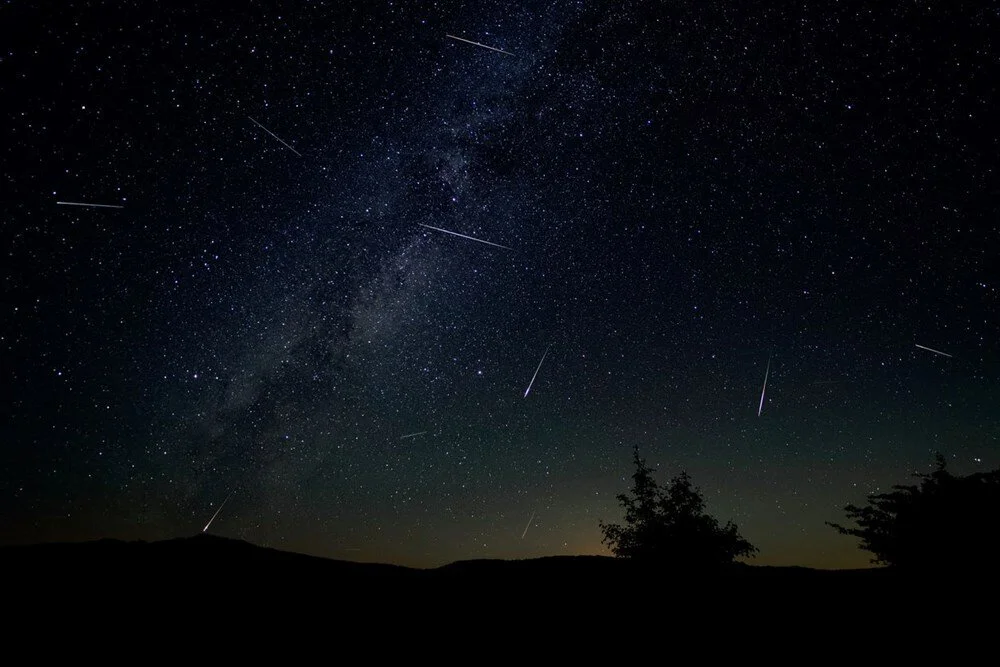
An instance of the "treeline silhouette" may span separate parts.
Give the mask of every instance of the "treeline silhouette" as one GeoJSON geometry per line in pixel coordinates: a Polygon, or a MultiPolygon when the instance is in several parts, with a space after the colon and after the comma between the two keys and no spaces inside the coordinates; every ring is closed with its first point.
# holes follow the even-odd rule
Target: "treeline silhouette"
{"type": "MultiPolygon", "coordinates": [[[[947,471],[945,458],[939,453],[936,457],[936,469],[930,473],[913,473],[922,481],[917,485],[895,485],[889,493],[870,494],[866,506],[850,504],[843,509],[854,526],[826,522],[842,534],[858,538],[860,548],[873,554],[872,563],[900,572],[941,571],[959,569],[987,572],[993,559],[997,521],[1000,516],[1000,470],[959,477],[947,471]]],[[[616,557],[640,563],[700,569],[718,569],[733,565],[739,557],[753,557],[758,550],[740,534],[736,525],[729,521],[723,526],[705,511],[704,499],[685,471],[660,487],[636,448],[632,456],[636,467],[630,492],[616,496],[625,511],[625,524],[600,523],[604,542],[616,557]]]]}
{"type": "Polygon", "coordinates": [[[856,524],[852,527],[830,522],[831,526],[843,534],[859,538],[861,548],[873,554],[872,562],[907,571],[948,570],[958,568],[985,570],[992,565],[1000,506],[1000,470],[961,476],[953,475],[947,471],[945,458],[939,453],[936,457],[936,469],[930,473],[913,473],[922,481],[917,485],[894,485],[891,492],[869,495],[865,506],[848,505],[844,508],[848,518],[856,524]]]}
{"type": "Polygon", "coordinates": [[[720,527],[718,520],[704,512],[705,503],[700,490],[694,487],[688,474],[682,471],[663,488],[656,482],[649,467],[636,448],[633,452],[633,460],[636,467],[631,493],[616,496],[625,510],[625,525],[599,523],[603,534],[602,542],[607,545],[616,556],[644,563],[657,563],[673,567],[696,568],[714,568],[730,564],[738,557],[754,555],[758,550],[739,534],[737,527],[731,521],[720,527]]]}

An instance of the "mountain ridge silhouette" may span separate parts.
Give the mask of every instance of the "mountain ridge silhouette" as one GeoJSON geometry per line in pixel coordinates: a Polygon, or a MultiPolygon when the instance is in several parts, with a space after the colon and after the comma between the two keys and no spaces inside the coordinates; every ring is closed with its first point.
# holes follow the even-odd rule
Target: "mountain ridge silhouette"
{"type": "Polygon", "coordinates": [[[886,600],[902,610],[918,609],[911,601],[924,592],[885,568],[842,571],[740,564],[720,571],[666,571],[607,556],[559,555],[520,560],[470,559],[427,569],[329,559],[255,545],[241,540],[203,534],[151,542],[106,539],[87,542],[0,546],[0,567],[5,574],[4,608],[16,612],[14,625],[35,633],[41,618],[45,628],[72,629],[78,625],[134,629],[141,638],[149,627],[254,627],[265,621],[293,629],[307,627],[355,632],[349,641],[362,641],[374,628],[387,633],[410,630],[415,624],[436,631],[460,626],[481,634],[493,629],[519,627],[528,619],[541,627],[547,624],[623,623],[641,609],[652,609],[649,619],[695,630],[707,621],[734,628],[746,622],[817,626],[835,623],[864,600],[886,600]]]}
{"type": "MultiPolygon", "coordinates": [[[[331,574],[347,570],[354,574],[410,578],[479,576],[485,574],[523,576],[534,573],[552,576],[582,574],[599,574],[616,575],[633,572],[648,576],[657,569],[608,556],[592,555],[557,555],[520,559],[465,559],[430,568],[420,568],[384,563],[362,562],[316,556],[257,545],[240,539],[198,533],[192,536],[152,541],[107,538],[78,542],[57,542],[0,546],[0,566],[17,569],[24,572],[47,567],[65,573],[84,568],[91,572],[105,568],[147,567],[154,565],[167,565],[178,571],[191,567],[196,571],[211,565],[246,566],[293,566],[317,571],[324,568],[331,574]]],[[[885,568],[825,570],[796,566],[770,566],[737,564],[732,567],[703,575],[745,578],[769,577],[872,578],[887,575],[885,568]]]]}

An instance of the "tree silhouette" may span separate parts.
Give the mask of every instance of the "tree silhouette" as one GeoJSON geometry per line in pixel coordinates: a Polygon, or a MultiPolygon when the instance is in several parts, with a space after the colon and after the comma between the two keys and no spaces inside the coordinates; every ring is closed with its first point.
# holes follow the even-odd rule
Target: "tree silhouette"
{"type": "Polygon", "coordinates": [[[997,517],[1000,512],[1000,470],[963,476],[954,476],[946,470],[946,461],[940,453],[936,455],[936,470],[930,473],[914,473],[921,481],[919,485],[894,485],[892,492],[869,495],[867,506],[847,505],[844,509],[849,519],[855,522],[857,527],[846,527],[836,523],[826,522],[842,534],[860,538],[859,548],[873,553],[872,562],[901,570],[922,570],[961,567],[985,568],[993,557],[997,517]]]}
{"type": "Polygon", "coordinates": [[[708,568],[731,564],[737,556],[753,556],[758,550],[740,535],[736,526],[731,521],[720,527],[717,519],[704,513],[705,504],[699,489],[693,486],[689,476],[685,471],[673,478],[666,487],[661,488],[653,477],[652,472],[635,448],[633,455],[636,470],[633,476],[633,487],[630,494],[619,494],[617,498],[625,510],[625,525],[599,523],[603,534],[602,543],[607,544],[615,556],[648,563],[699,568],[708,568]]]}

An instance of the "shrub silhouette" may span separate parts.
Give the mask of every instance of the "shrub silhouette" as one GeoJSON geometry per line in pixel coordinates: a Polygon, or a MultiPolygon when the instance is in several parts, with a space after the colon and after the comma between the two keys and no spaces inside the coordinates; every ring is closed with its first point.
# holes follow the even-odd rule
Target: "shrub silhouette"
{"type": "Polygon", "coordinates": [[[894,485],[892,492],[868,495],[869,504],[863,507],[848,504],[844,509],[849,519],[855,522],[857,527],[847,527],[836,523],[826,522],[842,534],[860,538],[859,548],[873,553],[872,562],[901,570],[923,570],[962,567],[985,568],[992,558],[997,517],[1000,512],[1000,470],[957,477],[947,471],[945,458],[939,453],[936,458],[937,469],[930,473],[915,473],[921,480],[919,485],[894,485]]]}
{"type": "Polygon", "coordinates": [[[731,564],[737,556],[753,556],[758,550],[740,535],[736,526],[731,521],[721,528],[716,518],[704,513],[705,504],[699,489],[695,488],[686,472],[674,477],[666,487],[660,487],[654,479],[651,470],[635,449],[633,455],[636,471],[633,475],[633,487],[630,494],[619,494],[617,498],[625,510],[625,525],[599,523],[603,534],[602,543],[607,544],[615,556],[641,562],[692,568],[710,568],[731,564]]]}

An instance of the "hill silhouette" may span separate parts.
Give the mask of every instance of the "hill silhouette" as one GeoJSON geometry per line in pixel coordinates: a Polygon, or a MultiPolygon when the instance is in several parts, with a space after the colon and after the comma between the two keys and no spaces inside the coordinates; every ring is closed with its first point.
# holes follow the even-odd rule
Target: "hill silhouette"
{"type": "Polygon", "coordinates": [[[698,630],[706,626],[743,630],[748,623],[760,627],[830,626],[857,612],[859,601],[886,603],[904,611],[929,608],[910,604],[927,588],[886,569],[828,571],[805,568],[740,565],[711,573],[659,569],[608,556],[558,556],[521,560],[466,560],[428,569],[327,559],[262,547],[239,540],[207,535],[153,542],[100,541],[0,547],[0,566],[5,575],[3,609],[14,612],[8,631],[107,629],[141,638],[153,627],[242,633],[276,624],[286,636],[307,627],[323,633],[335,632],[341,645],[370,650],[372,631],[389,641],[400,631],[451,632],[464,627],[462,643],[500,629],[520,630],[524,625],[574,627],[597,623],[628,627],[639,620],[668,625],[674,631],[698,630]]]}
{"type": "Polygon", "coordinates": [[[482,559],[459,561],[435,568],[421,569],[395,565],[330,559],[258,546],[241,540],[202,534],[190,537],[151,542],[106,539],[79,543],[53,543],[0,547],[0,565],[6,573],[16,573],[13,587],[41,585],[85,585],[89,582],[107,587],[141,581],[148,587],[179,581],[220,584],[238,583],[250,574],[257,586],[308,579],[315,590],[334,586],[341,595],[352,593],[363,595],[388,587],[397,590],[433,587],[438,592],[502,587],[515,584],[520,588],[572,586],[583,583],[596,589],[629,585],[688,587],[723,583],[728,586],[754,586],[758,583],[798,585],[804,579],[821,586],[827,581],[838,588],[856,581],[860,586],[891,576],[881,569],[830,571],[796,567],[770,567],[738,564],[725,571],[709,574],[681,571],[663,571],[650,566],[604,556],[556,556],[519,560],[482,559]]]}
{"type": "Polygon", "coordinates": [[[313,572],[321,570],[336,572],[347,570],[353,575],[370,573],[377,576],[389,576],[409,568],[393,565],[371,564],[329,559],[254,545],[246,541],[205,534],[153,542],[104,539],[90,542],[70,543],[51,543],[32,545],[3,547],[0,551],[0,562],[28,569],[49,568],[64,572],[77,570],[119,572],[135,568],[163,567],[177,573],[188,571],[195,573],[220,565],[233,567],[248,566],[271,568],[291,568],[313,572]]]}

